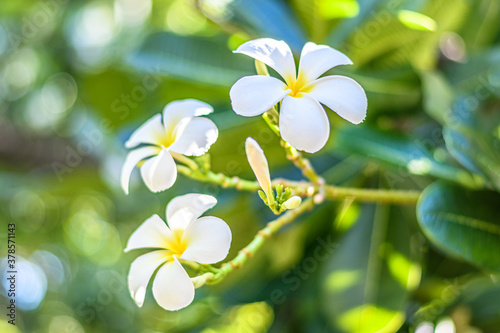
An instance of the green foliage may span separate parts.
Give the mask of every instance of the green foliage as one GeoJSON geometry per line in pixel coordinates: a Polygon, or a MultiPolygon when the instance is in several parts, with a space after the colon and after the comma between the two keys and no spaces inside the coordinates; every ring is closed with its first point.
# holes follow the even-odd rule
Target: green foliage
{"type": "Polygon", "coordinates": [[[242,57],[234,56],[228,48],[227,43],[223,38],[183,37],[169,33],[159,32],[148,37],[143,44],[131,57],[130,64],[140,70],[154,72],[198,83],[228,87],[239,78],[252,71],[252,62],[242,57]]]}
{"type": "Polygon", "coordinates": [[[500,199],[500,194],[496,192],[467,190],[457,186],[438,181],[427,188],[421,196],[417,209],[418,221],[423,231],[430,241],[445,252],[485,269],[496,272],[500,271],[500,227],[498,203],[500,199]]]}
{"type": "Polygon", "coordinates": [[[417,254],[412,249],[412,240],[409,222],[402,212],[396,208],[385,205],[364,205],[358,221],[347,233],[331,258],[327,261],[323,271],[323,288],[322,307],[331,322],[336,326],[347,332],[368,332],[381,331],[388,332],[395,331],[403,324],[405,303],[409,293],[419,284],[421,271],[417,254]]]}
{"type": "MultiPolygon", "coordinates": [[[[395,167],[397,171],[405,172],[394,177],[393,181],[396,183],[401,182],[401,178],[405,176],[406,173],[416,175],[429,175],[457,182],[465,185],[474,187],[481,183],[466,171],[458,168],[442,161],[438,161],[424,146],[414,139],[392,133],[385,133],[381,131],[367,127],[357,127],[347,126],[336,130],[335,147],[347,153],[354,153],[374,159],[390,166],[395,167]]],[[[392,176],[388,174],[388,179],[392,176]]]]}
{"type": "Polygon", "coordinates": [[[463,165],[471,171],[481,176],[488,181],[489,184],[497,190],[500,190],[500,152],[498,146],[499,139],[490,134],[467,128],[462,126],[457,128],[449,127],[445,127],[444,136],[448,149],[453,156],[463,165]]]}
{"type": "MultiPolygon", "coordinates": [[[[2,1],[0,9],[0,222],[15,223],[18,254],[39,268],[40,279],[25,285],[25,291],[44,280],[47,286],[35,308],[19,306],[17,327],[0,320],[1,332],[103,332],[414,332],[421,322],[453,318],[457,332],[496,332],[499,326],[500,217],[500,6],[497,0],[303,0],[169,0],[137,1],[121,0],[81,1],[2,1]],[[291,166],[278,140],[262,119],[238,117],[231,109],[228,92],[232,84],[242,76],[255,74],[253,59],[231,53],[240,43],[259,36],[282,39],[292,47],[297,59],[303,44],[308,40],[338,48],[353,60],[353,66],[339,66],[326,73],[350,76],[361,84],[368,95],[368,115],[363,125],[354,126],[327,109],[332,124],[329,146],[308,158],[329,184],[359,188],[424,190],[416,207],[361,203],[353,197],[325,202],[281,230],[253,258],[221,284],[199,287],[194,304],[178,312],[167,312],[156,305],[149,287],[143,308],[136,307],[127,290],[127,273],[133,258],[122,251],[128,238],[139,224],[154,213],[163,215],[166,203],[175,195],[198,191],[216,196],[219,202],[210,214],[227,220],[233,235],[229,258],[234,257],[273,216],[256,193],[246,193],[190,180],[180,175],[172,190],[157,194],[150,193],[137,178],[132,178],[130,196],[125,196],[119,187],[119,172],[126,152],[123,146],[131,131],[175,99],[196,98],[213,104],[215,112],[209,116],[219,127],[219,137],[207,156],[196,159],[202,169],[253,180],[244,152],[244,140],[251,135],[265,148],[273,177],[302,180],[304,175],[291,166]],[[319,247],[324,257],[314,259],[319,247]]],[[[295,193],[276,187],[280,204],[295,193]]],[[[3,307],[9,299],[2,293],[0,303],[3,307]]]]}

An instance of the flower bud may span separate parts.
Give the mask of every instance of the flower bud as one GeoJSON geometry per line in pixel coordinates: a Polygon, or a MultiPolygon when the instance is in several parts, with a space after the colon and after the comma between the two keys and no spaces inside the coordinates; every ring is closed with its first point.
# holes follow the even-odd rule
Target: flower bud
{"type": "Polygon", "coordinates": [[[265,155],[263,151],[256,141],[250,137],[246,139],[245,146],[246,153],[248,161],[255,175],[260,186],[267,196],[269,201],[274,201],[274,197],[272,189],[271,184],[270,174],[267,160],[265,155]]]}
{"type": "Polygon", "coordinates": [[[288,209],[294,209],[300,206],[302,200],[301,199],[299,196],[293,196],[282,204],[288,209]]]}
{"type": "Polygon", "coordinates": [[[212,279],[214,276],[214,274],[209,272],[196,277],[192,278],[191,279],[196,289],[204,285],[207,281],[212,279]]]}

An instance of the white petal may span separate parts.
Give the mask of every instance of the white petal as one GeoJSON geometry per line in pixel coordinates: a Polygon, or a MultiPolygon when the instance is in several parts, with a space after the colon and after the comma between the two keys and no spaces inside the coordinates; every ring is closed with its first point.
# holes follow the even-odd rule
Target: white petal
{"type": "Polygon", "coordinates": [[[355,124],[358,124],[362,122],[366,116],[367,106],[367,100],[366,95],[362,87],[354,80],[344,76],[335,75],[321,78],[313,82],[312,88],[309,92],[310,95],[331,109],[343,118],[355,124]]]}
{"type": "Polygon", "coordinates": [[[174,101],[166,105],[163,111],[163,123],[168,132],[173,131],[174,129],[181,120],[185,118],[189,118],[209,114],[213,112],[213,108],[209,104],[193,99],[184,99],[186,100],[174,101]]]}
{"type": "Polygon", "coordinates": [[[304,45],[302,51],[299,66],[299,77],[302,76],[305,81],[308,82],[314,80],[331,68],[340,65],[351,65],[352,61],[343,53],[325,45],[319,45],[309,42],[304,45]]]}
{"type": "Polygon", "coordinates": [[[134,249],[147,248],[166,248],[169,240],[173,237],[172,233],[164,221],[156,214],[146,220],[133,232],[128,241],[124,251],[127,252],[134,249]]]}
{"type": "Polygon", "coordinates": [[[193,301],[195,290],[194,285],[189,276],[178,260],[174,256],[174,260],[168,262],[161,267],[155,277],[152,290],[154,297],[159,305],[165,309],[171,311],[178,310],[187,306],[193,301]]]}
{"type": "Polygon", "coordinates": [[[157,114],[148,120],[131,134],[129,140],[125,142],[125,147],[132,148],[142,143],[157,144],[165,137],[166,133],[161,121],[161,115],[157,114]]]}
{"type": "Polygon", "coordinates": [[[291,80],[295,80],[296,76],[296,71],[293,56],[289,46],[283,41],[279,41],[269,38],[260,38],[245,43],[238,47],[234,52],[244,54],[262,62],[269,66],[278,72],[286,81],[291,80]]]}
{"type": "Polygon", "coordinates": [[[126,158],[122,168],[121,177],[121,184],[122,188],[127,195],[129,192],[128,188],[129,186],[129,181],[131,174],[137,163],[144,159],[158,154],[159,148],[157,147],[147,146],[145,147],[138,148],[129,152],[126,158]]]}
{"type": "Polygon", "coordinates": [[[232,105],[232,107],[236,114],[247,117],[256,116],[261,114],[268,110],[280,101],[283,97],[287,95],[290,91],[284,83],[276,78],[260,75],[255,75],[253,76],[246,76],[238,80],[231,88],[229,93],[232,105]]]}
{"type": "Polygon", "coordinates": [[[195,156],[201,155],[207,152],[212,144],[217,140],[218,134],[218,130],[215,124],[209,119],[199,117],[201,118],[191,118],[184,121],[177,127],[183,127],[176,129],[176,138],[173,144],[168,148],[171,150],[184,155],[195,156]]]}
{"type": "Polygon", "coordinates": [[[193,261],[204,264],[209,264],[216,263],[224,259],[227,255],[229,251],[231,242],[231,231],[227,223],[219,218],[210,216],[206,217],[203,217],[193,222],[183,235],[183,241],[187,241],[187,248],[180,258],[187,260],[193,261]]]}
{"type": "Polygon", "coordinates": [[[272,191],[270,174],[267,159],[262,149],[259,145],[253,138],[250,137],[246,139],[245,146],[246,153],[248,161],[262,189],[267,195],[271,195],[272,191]]]}
{"type": "Polygon", "coordinates": [[[284,140],[291,144],[296,149],[305,151],[309,153],[314,153],[321,149],[327,142],[329,135],[329,121],[325,111],[321,105],[314,99],[306,93],[302,93],[300,98],[288,96],[283,100],[280,111],[280,118],[279,122],[281,134],[284,140]]]}
{"type": "Polygon", "coordinates": [[[154,251],[141,256],[134,260],[131,265],[128,277],[128,283],[130,294],[138,306],[142,307],[144,300],[148,283],[157,267],[167,260],[169,257],[169,252],[164,250],[160,250],[158,251],[154,251]]]}
{"type": "Polygon", "coordinates": [[[166,208],[166,216],[169,227],[173,230],[180,229],[184,230],[192,222],[199,218],[203,213],[216,205],[217,201],[214,197],[207,195],[191,193],[173,198],[168,204],[166,208]]]}
{"type": "Polygon", "coordinates": [[[177,175],[177,170],[175,162],[170,153],[163,147],[162,148],[161,152],[156,156],[147,160],[141,167],[141,175],[146,185],[153,192],[157,192],[165,190],[171,187],[175,182],[177,175]]]}

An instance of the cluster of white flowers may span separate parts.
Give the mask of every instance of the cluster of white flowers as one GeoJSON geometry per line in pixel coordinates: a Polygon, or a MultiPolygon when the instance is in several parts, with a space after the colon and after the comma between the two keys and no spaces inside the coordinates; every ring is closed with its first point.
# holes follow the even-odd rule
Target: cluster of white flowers
{"type": "MultiPolygon", "coordinates": [[[[350,60],[342,53],[327,46],[308,43],[303,48],[297,74],[291,50],[285,42],[264,38],[243,43],[235,52],[250,56],[274,69],[285,81],[266,75],[246,76],[237,81],[230,90],[230,97],[234,111],[241,116],[254,116],[262,114],[281,102],[279,110],[279,126],[282,138],[297,149],[312,153],[321,149],[327,142],[330,130],[328,118],[321,104],[325,105],[350,122],[358,124],[365,118],[367,105],[366,96],[360,85],[350,78],[337,75],[317,78],[333,66],[351,64],[350,60]]],[[[215,197],[199,194],[187,194],[172,199],[166,208],[166,218],[168,225],[157,215],[150,217],[131,235],[125,251],[146,248],[154,250],[137,258],[131,265],[128,282],[131,295],[139,307],[143,304],[149,282],[158,268],[152,287],[154,297],[160,306],[168,310],[178,310],[193,302],[196,279],[189,276],[181,263],[187,261],[202,264],[214,264],[226,258],[230,247],[231,233],[229,226],[221,219],[209,216],[199,217],[217,203],[215,197]]],[[[212,113],[214,108],[204,102],[189,99],[168,103],[161,114],[153,116],[134,132],[124,146],[131,149],[122,167],[121,184],[124,192],[128,194],[130,177],[134,168],[139,165],[143,182],[153,193],[171,188],[177,178],[176,155],[198,156],[207,152],[218,136],[218,129],[212,121],[202,116],[212,113]]],[[[253,139],[248,138],[246,144],[247,157],[259,183],[270,203],[274,197],[267,160],[261,148],[253,139]]],[[[300,197],[293,197],[282,204],[287,209],[293,209],[300,205],[300,197]]]]}

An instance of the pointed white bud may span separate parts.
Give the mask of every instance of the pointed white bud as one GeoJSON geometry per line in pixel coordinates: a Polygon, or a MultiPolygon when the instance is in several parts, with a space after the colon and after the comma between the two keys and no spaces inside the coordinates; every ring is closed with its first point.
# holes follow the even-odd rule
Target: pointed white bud
{"type": "Polygon", "coordinates": [[[262,149],[256,141],[252,137],[247,137],[245,144],[245,148],[248,161],[256,177],[258,182],[262,189],[266,194],[271,203],[274,198],[273,192],[272,190],[271,181],[268,163],[265,155],[262,149]]]}

